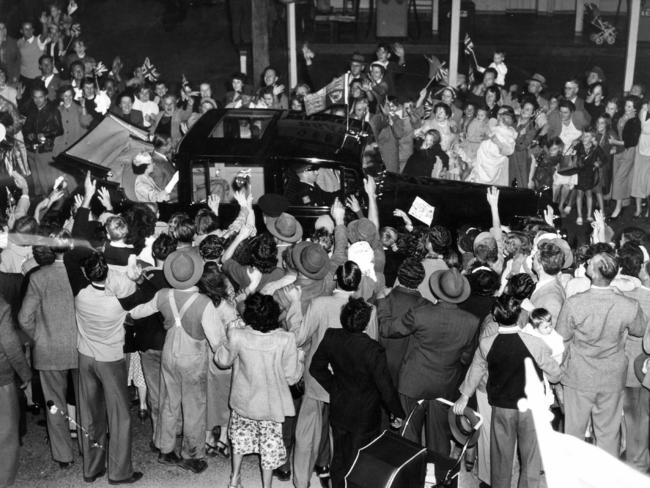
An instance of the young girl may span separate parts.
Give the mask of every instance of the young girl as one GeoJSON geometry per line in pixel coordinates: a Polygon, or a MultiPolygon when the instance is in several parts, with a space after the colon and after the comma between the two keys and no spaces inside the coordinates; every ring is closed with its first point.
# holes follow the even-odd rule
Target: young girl
{"type": "Polygon", "coordinates": [[[532,150],[531,157],[532,161],[528,184],[528,188],[540,190],[546,187],[553,187],[553,176],[563,157],[564,144],[560,138],[557,137],[546,141],[545,146],[538,146],[532,150]]]}
{"type": "Polygon", "coordinates": [[[473,164],[476,159],[477,152],[479,147],[484,140],[488,139],[490,130],[488,123],[487,109],[482,107],[477,109],[475,118],[469,122],[464,140],[460,145],[460,149],[462,150],[461,159],[471,165],[473,164]]]}
{"type": "Polygon", "coordinates": [[[598,170],[602,164],[603,157],[601,148],[595,144],[595,129],[590,128],[584,131],[581,141],[576,148],[576,165],[579,169],[578,176],[578,181],[576,186],[577,192],[577,198],[576,203],[578,216],[576,221],[577,225],[583,225],[582,201],[586,194],[587,206],[587,221],[593,222],[593,194],[595,191],[600,209],[604,208],[602,193],[598,180],[599,176],[598,170]]]}

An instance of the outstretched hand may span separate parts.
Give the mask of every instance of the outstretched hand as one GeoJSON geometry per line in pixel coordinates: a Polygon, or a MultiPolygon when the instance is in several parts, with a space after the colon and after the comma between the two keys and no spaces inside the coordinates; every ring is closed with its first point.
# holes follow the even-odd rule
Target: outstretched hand
{"type": "Polygon", "coordinates": [[[487,193],[487,199],[488,203],[491,207],[495,207],[498,206],[499,197],[500,191],[497,187],[493,186],[488,188],[487,193]]]}
{"type": "Polygon", "coordinates": [[[554,210],[552,206],[548,205],[547,206],[543,213],[544,219],[548,226],[555,227],[554,221],[555,219],[554,210]]]}

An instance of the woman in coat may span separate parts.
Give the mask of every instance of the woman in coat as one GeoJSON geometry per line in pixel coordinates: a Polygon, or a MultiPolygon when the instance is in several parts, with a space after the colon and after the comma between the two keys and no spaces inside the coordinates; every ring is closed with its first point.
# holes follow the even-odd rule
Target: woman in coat
{"type": "Polygon", "coordinates": [[[272,484],[272,472],[284,463],[287,455],[282,436],[282,427],[285,417],[296,414],[289,386],[298,382],[302,375],[304,355],[297,348],[294,335],[280,328],[280,308],[272,296],[255,293],[246,298],[243,316],[246,327],[230,326],[227,330],[227,339],[219,345],[216,355],[217,364],[223,368],[232,366],[232,384],[230,398],[231,416],[228,434],[231,442],[233,465],[229,488],[239,488],[241,463],[245,454],[260,453],[264,488],[270,488],[272,484]]]}

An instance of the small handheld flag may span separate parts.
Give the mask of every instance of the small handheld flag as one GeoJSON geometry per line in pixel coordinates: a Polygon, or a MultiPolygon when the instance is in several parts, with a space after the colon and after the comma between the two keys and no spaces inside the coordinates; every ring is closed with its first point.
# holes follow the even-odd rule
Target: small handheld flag
{"type": "Polygon", "coordinates": [[[149,57],[146,57],[142,66],[143,77],[148,80],[152,82],[157,81],[160,76],[160,74],[156,67],[150,61],[149,57]]]}

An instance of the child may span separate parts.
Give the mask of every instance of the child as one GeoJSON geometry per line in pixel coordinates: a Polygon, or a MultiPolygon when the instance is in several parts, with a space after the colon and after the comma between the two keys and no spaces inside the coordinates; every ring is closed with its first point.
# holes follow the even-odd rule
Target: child
{"type": "Polygon", "coordinates": [[[551,349],[552,358],[559,364],[561,364],[564,351],[564,341],[561,335],[555,331],[550,312],[544,308],[535,308],[530,313],[527,325],[524,327],[523,331],[541,338],[551,349]]]}
{"type": "Polygon", "coordinates": [[[461,159],[471,165],[475,161],[478,149],[480,145],[484,140],[488,139],[490,130],[488,122],[489,122],[487,108],[483,107],[477,109],[475,118],[468,123],[465,140],[460,145],[460,149],[462,150],[461,159]]]}
{"type": "Polygon", "coordinates": [[[108,265],[119,266],[128,266],[129,256],[136,254],[133,245],[124,243],[129,231],[127,221],[121,216],[112,216],[107,219],[105,226],[106,231],[109,242],[105,245],[104,254],[108,265]]]}
{"type": "MultiPolygon", "coordinates": [[[[493,55],[493,61],[488,67],[496,70],[497,74],[495,81],[496,84],[502,87],[505,86],[506,76],[508,72],[508,69],[505,63],[505,52],[501,51],[495,51],[493,55]]],[[[484,72],[486,68],[480,68],[479,71],[484,72]]]]}
{"type": "Polygon", "coordinates": [[[579,170],[577,175],[578,179],[576,187],[577,191],[577,197],[576,201],[577,211],[577,225],[583,225],[583,219],[582,204],[583,198],[586,194],[587,206],[587,220],[593,223],[593,193],[595,190],[601,211],[604,205],[601,186],[598,180],[599,174],[598,170],[602,165],[604,158],[601,148],[595,143],[596,139],[596,131],[592,128],[585,130],[582,136],[581,141],[576,148],[576,166],[579,170]]]}
{"type": "Polygon", "coordinates": [[[449,156],[441,149],[441,136],[438,130],[434,129],[430,129],[426,133],[420,150],[415,152],[409,158],[402,172],[405,175],[419,177],[440,177],[441,173],[446,172],[449,168],[449,156]],[[437,159],[440,159],[442,171],[437,164],[437,159]]]}
{"type": "Polygon", "coordinates": [[[553,187],[553,176],[557,168],[561,163],[563,158],[564,144],[560,138],[558,137],[547,140],[543,146],[538,146],[532,149],[531,154],[532,163],[530,170],[528,188],[540,190],[546,187],[550,188],[553,187]]]}

